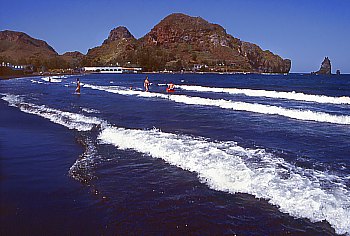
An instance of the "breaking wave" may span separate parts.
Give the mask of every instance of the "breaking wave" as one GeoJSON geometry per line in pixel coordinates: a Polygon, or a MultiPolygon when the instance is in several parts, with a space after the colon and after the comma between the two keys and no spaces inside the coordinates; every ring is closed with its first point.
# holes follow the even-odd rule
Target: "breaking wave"
{"type": "Polygon", "coordinates": [[[44,84],[42,83],[44,82],[38,81],[31,79],[31,82],[33,83],[44,84]]]}
{"type": "Polygon", "coordinates": [[[100,111],[95,109],[89,108],[83,108],[85,107],[81,108],[82,111],[88,113],[100,113],[100,111]]]}
{"type": "Polygon", "coordinates": [[[111,144],[120,149],[130,149],[164,160],[168,163],[189,171],[197,173],[201,182],[206,183],[211,189],[232,193],[245,193],[253,195],[257,198],[262,198],[268,200],[270,204],[276,205],[280,211],[299,218],[308,218],[313,222],[328,221],[335,229],[338,234],[350,233],[350,193],[342,179],[334,175],[310,169],[305,169],[292,165],[262,149],[246,149],[239,146],[234,142],[213,142],[205,139],[162,132],[158,130],[135,130],[113,127],[104,128],[98,138],[102,144],[111,144]]]}
{"type": "Polygon", "coordinates": [[[168,99],[178,103],[181,103],[191,105],[212,106],[239,111],[244,111],[256,113],[274,115],[278,115],[294,119],[300,120],[322,122],[332,123],[337,124],[350,125],[350,116],[344,115],[335,115],[323,112],[319,112],[308,110],[294,109],[290,109],[277,106],[267,105],[260,104],[256,103],[236,102],[228,100],[220,99],[213,99],[183,95],[176,95],[174,94],[170,95],[159,93],[139,91],[125,89],[117,86],[97,86],[88,84],[84,84],[84,87],[118,94],[123,95],[133,95],[143,97],[153,97],[157,98],[168,99]]]}
{"type": "MultiPolygon", "coordinates": [[[[142,130],[119,128],[110,125],[106,122],[95,117],[89,117],[74,113],[62,111],[44,106],[24,102],[18,95],[7,95],[1,98],[24,112],[37,115],[48,119],[53,122],[78,131],[87,131],[96,125],[100,125],[101,131],[98,136],[99,144],[110,144],[120,149],[130,149],[150,156],[154,158],[159,158],[182,169],[196,173],[200,181],[206,184],[213,189],[230,193],[247,193],[259,198],[266,199],[269,203],[278,207],[280,211],[298,218],[308,218],[313,222],[328,221],[338,234],[350,233],[350,193],[344,179],[336,175],[316,170],[298,167],[277,156],[267,152],[263,149],[252,149],[240,147],[233,141],[220,142],[198,137],[167,133],[155,129],[151,130],[142,130]]],[[[80,181],[89,182],[93,177],[90,168],[93,164],[97,153],[93,140],[85,139],[86,150],[72,167],[69,172],[72,176],[80,181]],[[81,173],[80,169],[86,171],[81,173]]]]}
{"type": "Polygon", "coordinates": [[[292,100],[311,102],[318,103],[341,104],[350,104],[350,97],[343,96],[341,97],[333,97],[322,95],[316,95],[306,94],[298,92],[287,92],[279,91],[257,90],[249,89],[227,88],[223,88],[209,87],[190,85],[176,85],[176,87],[185,90],[195,91],[202,92],[227,93],[232,94],[243,94],[247,96],[256,97],[261,97],[274,98],[292,100]]]}
{"type": "Polygon", "coordinates": [[[45,105],[38,105],[30,103],[24,102],[20,96],[7,94],[2,99],[8,102],[10,106],[13,106],[18,108],[22,111],[26,113],[33,114],[46,118],[53,122],[64,126],[70,129],[75,129],[79,131],[87,131],[91,130],[94,126],[99,125],[103,125],[104,121],[94,117],[88,117],[83,115],[46,107],[45,105]]]}
{"type": "Polygon", "coordinates": [[[63,76],[62,77],[60,76],[52,76],[50,77],[42,77],[41,79],[47,82],[58,83],[62,82],[62,78],[67,78],[63,76]]]}

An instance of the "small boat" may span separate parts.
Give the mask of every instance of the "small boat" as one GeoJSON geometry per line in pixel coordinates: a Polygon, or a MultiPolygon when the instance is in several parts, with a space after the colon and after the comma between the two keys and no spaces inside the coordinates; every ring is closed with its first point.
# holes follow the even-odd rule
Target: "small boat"
{"type": "Polygon", "coordinates": [[[175,89],[166,88],[166,91],[169,93],[174,93],[175,91],[175,89]]]}

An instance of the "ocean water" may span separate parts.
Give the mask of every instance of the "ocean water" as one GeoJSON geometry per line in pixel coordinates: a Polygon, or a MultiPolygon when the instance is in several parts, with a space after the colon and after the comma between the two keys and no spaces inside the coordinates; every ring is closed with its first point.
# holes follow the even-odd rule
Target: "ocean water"
{"type": "Polygon", "coordinates": [[[330,76],[331,77],[299,74],[281,75],[162,74],[150,74],[150,92],[143,92],[144,74],[91,74],[80,76],[44,77],[23,78],[0,81],[0,187],[1,192],[0,211],[1,235],[125,235],[129,234],[156,235],[180,234],[203,235],[323,235],[350,234],[350,75],[330,76]],[[82,81],[82,95],[74,94],[76,77],[82,81]],[[176,83],[176,93],[165,93],[166,85],[171,82],[176,83]]]}

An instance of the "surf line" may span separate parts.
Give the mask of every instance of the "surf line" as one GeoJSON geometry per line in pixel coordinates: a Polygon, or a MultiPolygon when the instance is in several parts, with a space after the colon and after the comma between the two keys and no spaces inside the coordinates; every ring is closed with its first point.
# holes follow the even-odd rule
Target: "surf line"
{"type": "Polygon", "coordinates": [[[340,187],[332,182],[338,176],[330,176],[324,180],[318,177],[324,173],[319,171],[310,169],[301,169],[272,154],[267,152],[263,149],[247,149],[239,146],[233,141],[222,142],[209,140],[204,138],[163,132],[155,129],[151,130],[139,130],[120,128],[111,126],[102,130],[98,137],[100,144],[110,144],[121,150],[131,149],[137,152],[161,159],[184,170],[197,173],[199,181],[218,191],[227,192],[233,194],[240,192],[250,194],[258,198],[266,199],[270,204],[278,206],[280,211],[298,218],[308,218],[313,222],[327,220],[338,233],[350,233],[350,223],[342,220],[350,216],[348,197],[349,193],[348,189],[340,187]],[[318,182],[324,182],[331,186],[331,190],[323,189],[318,182]],[[255,157],[257,162],[251,163],[251,156],[255,157]],[[287,172],[290,178],[284,177],[287,172]],[[307,171],[311,176],[304,175],[307,171]]]}
{"type": "Polygon", "coordinates": [[[88,84],[84,84],[84,87],[107,92],[123,95],[132,95],[142,97],[150,97],[166,99],[179,103],[191,105],[196,105],[218,107],[225,109],[250,112],[271,115],[277,115],[294,119],[299,120],[321,122],[329,123],[346,125],[350,125],[350,116],[344,115],[333,115],[328,113],[322,112],[317,112],[309,110],[289,109],[277,106],[267,105],[260,104],[256,103],[236,102],[228,100],[220,99],[211,99],[207,98],[197,97],[182,95],[176,95],[176,94],[169,96],[166,94],[159,93],[138,91],[125,89],[118,86],[97,86],[88,84]]]}
{"type": "Polygon", "coordinates": [[[282,99],[301,101],[311,102],[318,103],[341,104],[346,104],[350,105],[350,97],[343,96],[341,97],[332,97],[324,95],[318,95],[306,94],[299,92],[272,91],[266,90],[243,89],[235,88],[222,88],[210,87],[191,85],[178,85],[175,87],[185,90],[201,92],[227,93],[230,94],[242,94],[247,96],[256,97],[262,97],[282,99]]]}
{"type": "MultiPolygon", "coordinates": [[[[101,144],[111,144],[121,150],[132,149],[137,152],[147,154],[154,158],[160,158],[173,165],[185,170],[197,173],[199,180],[213,189],[234,194],[238,192],[247,193],[259,198],[267,199],[270,204],[278,206],[279,210],[299,218],[308,218],[314,222],[325,220],[331,224],[338,234],[350,233],[350,222],[343,219],[349,219],[349,190],[344,184],[340,186],[332,181],[339,176],[328,175],[316,170],[299,168],[274,155],[267,152],[263,149],[247,149],[239,146],[233,141],[222,142],[218,141],[211,141],[205,138],[168,133],[157,130],[141,130],[120,128],[112,126],[105,121],[95,117],[91,117],[25,102],[17,95],[5,95],[2,99],[8,102],[10,106],[15,106],[24,112],[37,115],[48,119],[52,122],[80,131],[87,131],[93,129],[91,125],[102,124],[98,139],[101,144]],[[320,184],[324,180],[327,186],[331,186],[331,190],[323,189],[320,184]],[[257,159],[256,163],[251,163],[252,155],[257,159]],[[284,178],[286,172],[290,174],[288,178],[284,178]],[[322,178],[318,176],[329,176],[329,178],[322,178]],[[82,129],[79,123],[87,128],[82,129]]],[[[97,158],[94,146],[90,146],[91,149],[86,151],[86,155],[92,158],[97,158]]],[[[83,163],[77,163],[73,170],[81,164],[94,165],[93,160],[83,160],[83,163]]]]}
{"type": "Polygon", "coordinates": [[[79,114],[66,111],[62,111],[57,109],[48,107],[44,105],[39,105],[31,103],[24,102],[22,97],[15,95],[9,94],[5,94],[1,99],[8,102],[10,106],[16,107],[23,112],[40,116],[49,120],[54,123],[62,125],[70,129],[74,129],[78,131],[89,131],[96,126],[105,126],[105,121],[94,117],[90,117],[79,114]]]}

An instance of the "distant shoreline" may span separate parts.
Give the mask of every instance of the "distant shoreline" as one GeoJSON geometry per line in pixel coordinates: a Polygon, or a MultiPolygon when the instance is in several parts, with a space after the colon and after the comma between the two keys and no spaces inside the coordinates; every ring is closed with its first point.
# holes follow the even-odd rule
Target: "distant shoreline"
{"type": "MultiPolygon", "coordinates": [[[[292,75],[299,74],[305,76],[314,75],[310,73],[295,72],[291,73],[269,73],[247,72],[141,72],[139,73],[135,73],[136,74],[200,74],[207,74],[228,75],[255,75],[253,74],[260,75],[292,75]]],[[[0,80],[7,80],[19,78],[23,78],[41,76],[64,76],[68,75],[73,76],[71,75],[81,76],[89,74],[114,74],[112,73],[99,73],[93,72],[91,73],[56,73],[42,74],[36,73],[24,75],[2,76],[0,76],[0,80]]],[[[343,74],[339,75],[335,74],[330,74],[332,75],[315,75],[318,76],[335,76],[350,75],[348,74],[343,74]]],[[[124,74],[133,74],[134,76],[134,73],[120,73],[115,73],[115,75],[124,74]]]]}
{"type": "Polygon", "coordinates": [[[34,74],[18,75],[2,76],[0,76],[0,80],[6,80],[20,78],[34,77],[41,76],[57,76],[74,75],[80,75],[82,74],[66,73],[54,73],[46,74],[32,73],[34,74]]]}

